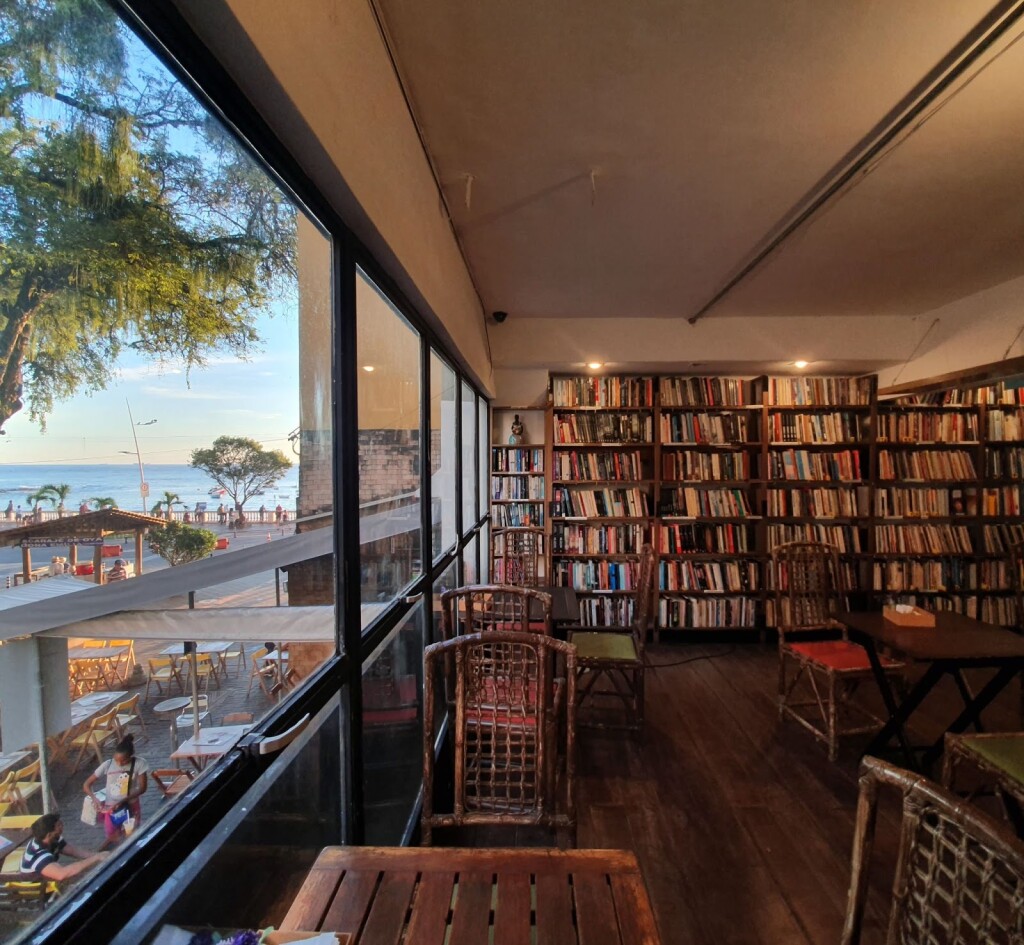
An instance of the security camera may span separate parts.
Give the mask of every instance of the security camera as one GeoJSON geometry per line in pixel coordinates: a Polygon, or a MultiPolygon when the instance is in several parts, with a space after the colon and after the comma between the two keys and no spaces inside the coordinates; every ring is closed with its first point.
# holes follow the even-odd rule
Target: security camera
{"type": "Polygon", "coordinates": [[[492,314],[494,321],[499,324],[504,322],[508,318],[508,313],[504,311],[494,311],[492,314]]]}

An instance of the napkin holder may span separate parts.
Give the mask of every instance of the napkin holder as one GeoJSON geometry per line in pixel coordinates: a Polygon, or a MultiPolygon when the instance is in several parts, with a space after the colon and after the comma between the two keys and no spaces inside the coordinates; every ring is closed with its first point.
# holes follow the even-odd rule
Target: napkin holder
{"type": "Polygon", "coordinates": [[[934,613],[920,608],[907,605],[883,606],[883,617],[885,621],[899,627],[932,628],[936,627],[936,618],[934,613]]]}

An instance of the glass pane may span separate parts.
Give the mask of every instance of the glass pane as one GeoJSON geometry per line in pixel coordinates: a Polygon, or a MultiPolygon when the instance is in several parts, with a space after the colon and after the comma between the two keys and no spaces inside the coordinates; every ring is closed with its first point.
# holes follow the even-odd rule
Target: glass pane
{"type": "Polygon", "coordinates": [[[489,504],[490,444],[488,402],[481,396],[478,400],[478,480],[479,514],[481,518],[487,513],[489,504]]]}
{"type": "Polygon", "coordinates": [[[476,464],[478,455],[477,440],[476,395],[464,381],[461,386],[462,418],[462,502],[463,514],[462,525],[464,533],[474,526],[477,520],[477,497],[478,477],[476,464]]]}
{"type": "MultiPolygon", "coordinates": [[[[457,565],[454,561],[434,583],[432,609],[433,621],[431,642],[436,642],[443,639],[442,622],[441,595],[446,591],[454,588],[458,584],[457,575],[457,565]]],[[[443,692],[434,692],[434,702],[435,722],[438,726],[446,710],[443,692]]]]}
{"type": "Polygon", "coordinates": [[[384,645],[363,668],[364,783],[365,787],[366,839],[367,844],[399,844],[404,838],[422,781],[422,675],[424,639],[422,606],[418,606],[403,619],[384,645]]]}
{"type": "Polygon", "coordinates": [[[478,537],[474,536],[463,549],[463,583],[467,585],[479,583],[479,570],[477,561],[478,537]]]}
{"type": "MultiPolygon", "coordinates": [[[[29,547],[0,555],[0,582],[11,584],[6,602],[66,589],[66,624],[94,616],[97,639],[52,640],[42,647],[47,718],[61,720],[39,732],[35,675],[15,671],[0,692],[1,751],[26,767],[37,743],[72,845],[95,849],[104,833],[79,823],[83,781],[110,755],[118,734],[107,720],[101,758],[74,747],[74,740],[121,703],[122,723],[139,738],[137,768],[166,769],[195,716],[206,731],[238,712],[257,720],[336,650],[331,403],[332,243],[103,3],[13,4],[2,20],[8,67],[0,71],[5,168],[0,183],[0,239],[7,257],[26,263],[0,267],[1,327],[22,319],[33,342],[0,369],[0,393],[21,385],[21,400],[0,394],[0,428],[17,447],[17,462],[0,465],[0,494],[8,494],[6,542],[29,547]],[[132,616],[118,613],[125,581],[132,582],[132,616]],[[196,664],[182,663],[184,639],[200,643],[196,664]],[[75,592],[101,586],[84,613],[75,592]],[[266,661],[262,642],[273,641],[278,658],[266,661]],[[17,311],[18,298],[33,299],[33,307],[17,311]],[[60,37],[59,49],[38,37],[60,37]]],[[[29,642],[2,647],[5,673],[36,658],[29,642]]],[[[139,810],[145,824],[162,800],[151,780],[139,810]]],[[[36,789],[29,810],[40,810],[43,790],[36,789]]]]}
{"type": "Polygon", "coordinates": [[[457,540],[456,515],[456,484],[455,479],[457,443],[456,439],[457,379],[453,369],[432,350],[430,363],[431,391],[431,445],[432,545],[434,560],[453,546],[457,540]]]}
{"type": "Polygon", "coordinates": [[[480,555],[481,583],[489,583],[491,580],[491,553],[490,542],[491,530],[490,523],[484,523],[481,528],[480,537],[480,555]]]}
{"type": "Polygon", "coordinates": [[[239,930],[279,926],[314,860],[323,846],[342,842],[343,710],[338,695],[314,718],[306,732],[286,748],[218,826],[196,849],[112,941],[118,945],[152,942],[162,929],[171,941],[169,926],[212,929],[224,936],[239,930]]]}
{"type": "Polygon", "coordinates": [[[362,571],[361,596],[364,605],[391,601],[421,570],[420,503],[420,338],[374,284],[360,271],[357,280],[357,336],[359,371],[360,534],[362,571]]]}

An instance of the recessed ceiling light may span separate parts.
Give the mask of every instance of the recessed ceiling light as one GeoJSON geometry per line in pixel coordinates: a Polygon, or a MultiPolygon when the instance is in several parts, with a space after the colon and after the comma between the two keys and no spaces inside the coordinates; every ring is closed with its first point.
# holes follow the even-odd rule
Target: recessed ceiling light
{"type": "Polygon", "coordinates": [[[805,360],[797,360],[793,362],[794,367],[799,369],[803,369],[808,366],[809,362],[805,360]]]}
{"type": "Polygon", "coordinates": [[[589,369],[596,370],[602,368],[605,364],[602,362],[593,361],[586,364],[589,369]]]}
{"type": "Polygon", "coordinates": [[[375,370],[375,366],[371,365],[364,365],[362,369],[367,372],[372,372],[375,370]]]}

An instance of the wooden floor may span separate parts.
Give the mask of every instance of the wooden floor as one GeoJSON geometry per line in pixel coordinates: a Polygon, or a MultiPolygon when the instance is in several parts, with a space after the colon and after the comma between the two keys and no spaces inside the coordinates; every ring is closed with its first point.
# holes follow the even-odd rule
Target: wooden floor
{"type": "MultiPolygon", "coordinates": [[[[638,854],[665,943],[725,945],[752,943],[832,945],[839,942],[846,903],[856,793],[857,747],[850,744],[836,763],[829,763],[822,745],[792,723],[780,727],[775,718],[776,654],[774,646],[661,646],[648,649],[654,664],[677,664],[647,671],[647,730],[642,742],[586,730],[581,735],[581,762],[579,847],[628,847],[638,854]]],[[[880,942],[895,849],[896,804],[883,808],[877,843],[882,867],[873,878],[875,893],[865,942],[880,942]]],[[[952,689],[938,693],[922,723],[923,734],[934,736],[955,700],[952,689]]],[[[992,711],[992,727],[1014,728],[1017,692],[1014,687],[992,711]]],[[[863,693],[868,703],[877,699],[876,692],[863,693]]]]}

